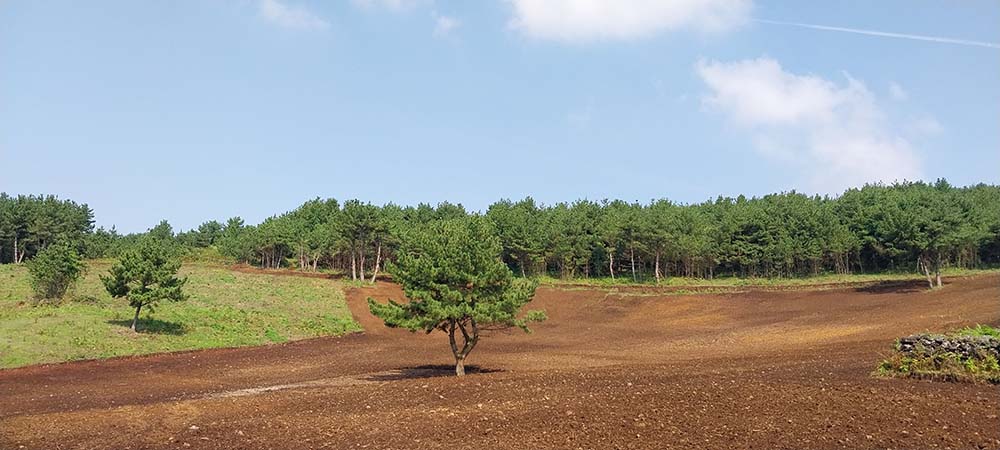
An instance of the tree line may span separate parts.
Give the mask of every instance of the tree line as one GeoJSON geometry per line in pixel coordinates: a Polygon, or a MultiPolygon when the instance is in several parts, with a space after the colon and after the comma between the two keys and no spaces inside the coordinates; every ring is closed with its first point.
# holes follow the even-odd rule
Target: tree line
{"type": "Polygon", "coordinates": [[[86,253],[86,244],[94,229],[93,211],[85,204],[78,204],[69,200],[61,200],[51,195],[25,195],[11,196],[5,193],[0,193],[0,263],[20,263],[33,257],[50,244],[58,243],[73,247],[81,254],[86,253]]]}
{"type": "MultiPolygon", "coordinates": [[[[973,268],[1000,264],[1000,187],[982,184],[957,188],[940,179],[937,183],[909,182],[889,185],[875,184],[848,190],[838,196],[810,196],[792,192],[753,197],[723,197],[691,205],[656,199],[648,203],[582,200],[545,205],[530,199],[497,201],[483,213],[470,213],[458,204],[404,206],[389,204],[379,206],[353,199],[342,204],[334,199],[312,199],[294,210],[251,225],[236,217],[223,222],[209,221],[195,229],[175,234],[166,220],[145,233],[185,248],[214,247],[235,261],[265,268],[290,267],[311,272],[321,268],[341,270],[353,279],[374,280],[399,249],[401,236],[408,230],[426,228],[436,221],[478,215],[486,217],[500,241],[503,262],[519,276],[553,276],[567,279],[605,277],[634,281],[657,281],[674,276],[713,278],[719,276],[762,277],[791,277],[830,273],[873,273],[887,271],[921,271],[931,284],[938,284],[942,267],[973,268]]],[[[39,197],[28,197],[51,207],[53,213],[23,212],[20,216],[70,217],[82,252],[88,257],[115,256],[139,237],[93,228],[92,215],[85,205],[39,197]],[[57,203],[85,209],[83,224],[71,214],[55,212],[57,203]]],[[[21,258],[29,256],[48,239],[31,233],[22,219],[17,226],[21,258]]],[[[0,261],[13,262],[13,253],[7,216],[0,212],[0,261]]],[[[3,195],[0,211],[10,211],[3,204],[13,199],[3,195]]]]}
{"type": "Polygon", "coordinates": [[[494,203],[485,214],[497,224],[497,231],[503,243],[505,262],[524,275],[550,274],[566,278],[602,276],[639,281],[652,278],[658,281],[664,276],[711,277],[717,276],[784,277],[814,275],[824,272],[845,273],[919,269],[940,285],[940,269],[946,266],[969,268],[1000,263],[1000,187],[983,185],[957,189],[943,180],[933,183],[901,183],[888,186],[872,185],[849,190],[838,197],[805,196],[794,192],[768,195],[759,198],[723,197],[697,204],[686,205],[660,200],[645,204],[617,201],[560,203],[550,207],[540,206],[530,199],[494,203]]]}

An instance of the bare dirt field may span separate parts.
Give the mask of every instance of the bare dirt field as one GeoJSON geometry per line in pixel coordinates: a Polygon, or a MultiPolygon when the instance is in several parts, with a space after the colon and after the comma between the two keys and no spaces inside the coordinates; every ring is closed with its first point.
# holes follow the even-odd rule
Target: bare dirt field
{"type": "Polygon", "coordinates": [[[717,294],[665,295],[652,290],[540,289],[530,308],[546,310],[550,319],[527,336],[519,332],[485,337],[469,359],[479,372],[461,379],[450,377],[452,360],[443,334],[422,335],[386,328],[366,311],[365,297],[402,299],[398,287],[385,283],[349,293],[350,309],[367,332],[338,338],[324,338],[264,347],[214,350],[29,367],[0,371],[0,449],[125,448],[512,448],[1000,448],[1000,390],[997,386],[872,378],[871,372],[896,337],[919,331],[942,331],[964,325],[1000,322],[1000,276],[952,280],[942,289],[927,293],[919,282],[818,290],[762,291],[717,294]]]}

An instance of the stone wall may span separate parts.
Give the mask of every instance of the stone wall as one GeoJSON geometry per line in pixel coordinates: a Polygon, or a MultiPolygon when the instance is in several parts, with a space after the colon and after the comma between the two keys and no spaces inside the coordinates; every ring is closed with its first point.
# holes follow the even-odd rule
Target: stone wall
{"type": "Polygon", "coordinates": [[[897,344],[897,349],[904,355],[918,357],[949,353],[957,355],[962,359],[977,358],[983,358],[990,355],[1000,360],[1000,339],[990,336],[959,336],[953,337],[941,335],[919,334],[900,338],[897,344]]]}

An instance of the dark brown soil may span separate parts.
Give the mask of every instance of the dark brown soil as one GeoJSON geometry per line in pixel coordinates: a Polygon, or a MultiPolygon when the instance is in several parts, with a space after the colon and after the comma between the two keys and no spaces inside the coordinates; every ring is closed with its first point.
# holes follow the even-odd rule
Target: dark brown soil
{"type": "Polygon", "coordinates": [[[971,324],[1000,322],[1000,276],[957,280],[931,293],[906,284],[799,291],[682,295],[640,291],[540,289],[532,307],[546,310],[550,320],[534,327],[534,334],[502,333],[486,337],[470,358],[475,374],[455,379],[445,337],[387,329],[367,312],[366,297],[401,299],[397,286],[385,284],[350,291],[349,305],[367,333],[263,347],[190,352],[0,370],[0,449],[125,448],[597,448],[1000,448],[1000,390],[998,386],[873,378],[870,373],[898,336],[921,331],[940,331],[971,324]]]}

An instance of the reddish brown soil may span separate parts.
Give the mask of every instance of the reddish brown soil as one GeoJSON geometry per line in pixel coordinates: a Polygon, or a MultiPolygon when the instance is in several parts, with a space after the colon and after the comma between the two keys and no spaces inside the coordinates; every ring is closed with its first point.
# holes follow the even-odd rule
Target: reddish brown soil
{"type": "Polygon", "coordinates": [[[1000,448],[1000,390],[997,386],[873,378],[869,374],[899,334],[1000,321],[1000,276],[958,280],[935,292],[924,292],[918,284],[891,284],[817,291],[753,292],[687,296],[637,292],[540,289],[532,307],[546,310],[550,320],[534,327],[534,334],[508,333],[486,337],[470,358],[480,371],[462,379],[452,377],[446,339],[439,333],[430,336],[385,328],[366,311],[365,298],[401,298],[398,288],[389,284],[351,291],[348,304],[367,333],[264,347],[214,350],[0,370],[0,449],[127,448],[889,448],[1000,448]]]}

